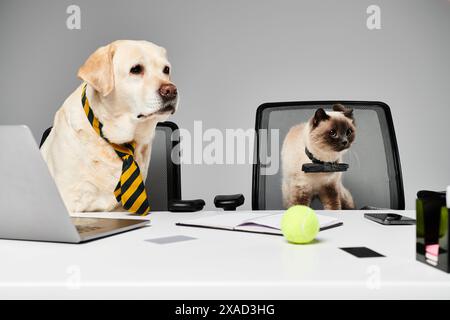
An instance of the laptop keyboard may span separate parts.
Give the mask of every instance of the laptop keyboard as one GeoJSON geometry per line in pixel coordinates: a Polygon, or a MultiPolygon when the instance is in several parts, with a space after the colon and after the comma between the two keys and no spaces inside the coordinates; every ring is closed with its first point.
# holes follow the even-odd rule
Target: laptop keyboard
{"type": "Polygon", "coordinates": [[[89,225],[77,225],[75,226],[77,230],[80,234],[85,233],[91,232],[94,231],[101,229],[101,227],[89,225]]]}

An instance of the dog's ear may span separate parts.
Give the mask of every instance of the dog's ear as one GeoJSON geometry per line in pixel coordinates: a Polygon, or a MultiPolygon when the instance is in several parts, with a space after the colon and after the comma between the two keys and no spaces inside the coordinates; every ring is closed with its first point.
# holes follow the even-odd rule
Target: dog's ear
{"type": "Polygon", "coordinates": [[[99,48],[92,54],[88,58],[78,71],[78,77],[85,81],[103,96],[107,96],[114,88],[114,77],[113,62],[114,48],[111,44],[99,48]]]}
{"type": "Polygon", "coordinates": [[[325,111],[323,108],[320,108],[316,110],[316,111],[313,118],[312,117],[312,122],[313,128],[317,127],[321,121],[328,120],[330,117],[325,111]]]}

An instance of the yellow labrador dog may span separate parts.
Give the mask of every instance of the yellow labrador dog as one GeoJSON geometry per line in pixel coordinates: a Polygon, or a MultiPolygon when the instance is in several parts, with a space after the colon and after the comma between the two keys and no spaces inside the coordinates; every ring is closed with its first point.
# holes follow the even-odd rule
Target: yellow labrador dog
{"type": "MultiPolygon", "coordinates": [[[[102,130],[104,136],[110,143],[121,144],[135,142],[135,159],[139,166],[144,182],[147,174],[151,153],[151,146],[157,122],[164,121],[177,109],[178,103],[177,87],[170,81],[170,68],[165,49],[147,41],[120,40],[98,49],[88,58],[78,71],[78,76],[87,84],[86,95],[95,116],[103,125],[102,130]]],[[[68,210],[72,212],[101,211],[110,211],[122,208],[113,194],[122,172],[122,160],[118,156],[112,146],[94,130],[86,115],[81,102],[83,83],[68,97],[55,115],[53,128],[41,149],[42,154],[57,185],[68,210]]]]}

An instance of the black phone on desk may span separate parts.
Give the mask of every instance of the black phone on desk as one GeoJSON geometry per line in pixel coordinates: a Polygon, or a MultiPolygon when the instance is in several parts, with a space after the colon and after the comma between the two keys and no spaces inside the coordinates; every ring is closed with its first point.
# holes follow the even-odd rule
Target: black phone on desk
{"type": "Polygon", "coordinates": [[[399,214],[393,213],[366,213],[365,212],[364,217],[368,219],[384,225],[414,225],[416,222],[416,220],[399,214]]]}

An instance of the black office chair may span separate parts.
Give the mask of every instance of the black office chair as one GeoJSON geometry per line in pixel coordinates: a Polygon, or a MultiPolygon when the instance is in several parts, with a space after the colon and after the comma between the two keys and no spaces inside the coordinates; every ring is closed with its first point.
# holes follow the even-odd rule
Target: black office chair
{"type": "MultiPolygon", "coordinates": [[[[333,104],[339,103],[354,109],[354,115],[357,127],[356,140],[344,157],[344,162],[349,163],[349,170],[343,174],[343,183],[353,195],[356,208],[375,209],[379,208],[404,209],[405,204],[401,168],[397,143],[390,108],[383,102],[337,101],[310,101],[308,102],[287,102],[267,103],[262,105],[257,109],[255,129],[257,133],[267,129],[267,135],[260,136],[256,135],[255,163],[253,167],[252,202],[252,210],[283,209],[281,185],[281,149],[285,136],[291,127],[299,123],[307,121],[319,107],[330,110],[333,104]],[[279,129],[278,146],[276,150],[271,144],[271,129],[279,129]],[[273,172],[273,161],[269,166],[265,165],[268,161],[270,156],[278,158],[279,169],[273,172]]],[[[221,207],[225,204],[228,210],[235,210],[242,202],[242,195],[216,196],[216,206],[221,207]]],[[[320,202],[316,199],[311,205],[315,209],[323,208],[320,202]]]]}
{"type": "MultiPolygon", "coordinates": [[[[205,204],[204,200],[200,199],[192,200],[182,200],[181,193],[181,170],[179,161],[172,162],[172,151],[179,143],[178,126],[172,122],[166,121],[157,124],[154,140],[152,146],[152,151],[149,170],[145,183],[152,212],[154,211],[192,212],[202,210],[205,204]]],[[[50,126],[43,134],[40,144],[41,147],[50,133],[52,128],[50,126]]],[[[178,153],[173,155],[179,157],[178,153]]]]}

